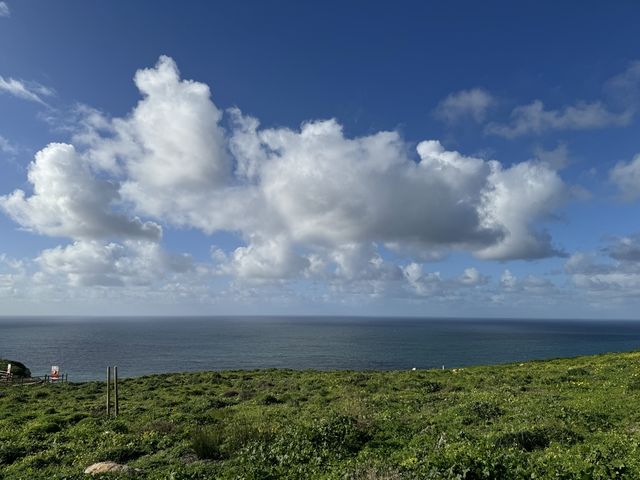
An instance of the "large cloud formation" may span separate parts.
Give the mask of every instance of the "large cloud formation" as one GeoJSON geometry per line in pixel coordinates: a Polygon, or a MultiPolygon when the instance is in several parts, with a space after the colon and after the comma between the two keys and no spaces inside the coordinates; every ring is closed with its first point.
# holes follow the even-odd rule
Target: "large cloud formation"
{"type": "MultiPolygon", "coordinates": [[[[403,271],[385,262],[379,254],[382,246],[414,262],[436,257],[452,250],[468,251],[483,259],[532,259],[560,254],[539,223],[551,218],[564,201],[566,186],[548,163],[529,161],[505,167],[499,162],[448,151],[436,140],[422,141],[415,148],[393,130],[348,139],[336,119],[305,122],[299,129],[279,128],[260,129],[259,121],[232,108],[226,116],[212,101],[208,85],[182,78],[173,59],[162,56],[155,67],[138,71],[134,80],[143,98],[127,117],[110,119],[87,108],[72,145],[52,144],[39,152],[28,173],[35,192],[30,196],[20,190],[0,198],[0,206],[19,224],[38,233],[73,238],[77,243],[41,254],[40,263],[50,270],[62,265],[77,284],[92,281],[74,270],[70,258],[97,261],[98,283],[119,283],[112,278],[130,270],[125,261],[121,270],[106,267],[133,250],[138,258],[141,250],[107,242],[114,237],[126,242],[143,241],[157,242],[161,236],[160,224],[196,228],[208,234],[222,230],[237,232],[245,244],[222,258],[219,272],[243,278],[344,277],[348,265],[366,265],[366,275],[397,279],[409,278],[417,291],[424,282],[414,266],[403,271]]],[[[460,285],[474,283],[481,277],[469,269],[460,285]]]]}
{"type": "Polygon", "coordinates": [[[7,196],[0,197],[0,205],[14,220],[25,228],[47,235],[83,239],[93,239],[114,236],[121,236],[157,240],[161,235],[161,226],[151,222],[142,222],[136,218],[131,218],[111,210],[111,204],[119,199],[118,186],[108,181],[95,178],[87,166],[71,144],[51,144],[36,154],[35,161],[29,166],[28,179],[33,186],[33,194],[28,198],[23,190],[17,190],[7,196]]]}

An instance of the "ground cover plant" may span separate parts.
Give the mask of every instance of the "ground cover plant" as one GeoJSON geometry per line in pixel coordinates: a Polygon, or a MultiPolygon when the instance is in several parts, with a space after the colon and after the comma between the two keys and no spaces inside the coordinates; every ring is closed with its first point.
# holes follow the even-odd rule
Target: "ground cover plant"
{"type": "Polygon", "coordinates": [[[379,372],[270,370],[185,373],[127,379],[120,381],[120,417],[105,418],[105,383],[0,387],[0,477],[4,479],[87,479],[82,470],[96,461],[114,461],[138,469],[130,474],[106,474],[100,478],[199,479],[388,479],[593,479],[640,478],[640,352],[635,352],[462,369],[379,372]]]}

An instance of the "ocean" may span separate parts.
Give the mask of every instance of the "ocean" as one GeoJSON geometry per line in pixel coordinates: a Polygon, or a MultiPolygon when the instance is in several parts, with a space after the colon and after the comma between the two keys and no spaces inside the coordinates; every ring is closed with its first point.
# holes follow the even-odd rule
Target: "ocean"
{"type": "Polygon", "coordinates": [[[281,368],[300,369],[398,370],[416,368],[450,368],[632,350],[640,348],[640,322],[621,321],[446,319],[339,317],[200,317],[62,318],[56,317],[18,318],[0,317],[0,357],[21,361],[31,369],[33,375],[44,375],[55,364],[74,382],[104,379],[107,365],[117,365],[121,377],[129,377],[160,373],[207,370],[281,368]]]}

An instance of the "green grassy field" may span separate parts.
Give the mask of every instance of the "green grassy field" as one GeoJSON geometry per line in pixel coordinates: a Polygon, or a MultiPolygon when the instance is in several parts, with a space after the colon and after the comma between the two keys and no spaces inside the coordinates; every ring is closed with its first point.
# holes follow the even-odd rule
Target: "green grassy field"
{"type": "MultiPolygon", "coordinates": [[[[392,479],[416,478],[505,479],[589,479],[640,478],[640,352],[453,370],[377,372],[331,372],[274,370],[211,372],[159,375],[120,381],[120,417],[113,419],[104,418],[105,383],[93,382],[82,384],[0,387],[0,477],[8,479],[86,478],[82,471],[93,462],[109,460],[141,469],[121,478],[194,479],[216,478],[392,479]]],[[[117,478],[114,473],[100,478],[117,478]]]]}

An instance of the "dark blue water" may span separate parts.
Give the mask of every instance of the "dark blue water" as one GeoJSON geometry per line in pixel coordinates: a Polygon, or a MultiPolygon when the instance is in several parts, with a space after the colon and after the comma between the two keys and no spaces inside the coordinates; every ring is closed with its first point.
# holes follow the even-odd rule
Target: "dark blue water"
{"type": "Polygon", "coordinates": [[[313,317],[138,318],[102,318],[0,318],[0,357],[15,359],[27,364],[35,376],[47,373],[52,365],[59,365],[72,381],[102,379],[107,365],[118,365],[121,376],[136,376],[154,373],[203,370],[272,368],[317,369],[395,369],[457,367],[640,349],[640,322],[590,321],[419,319],[313,317]]]}

